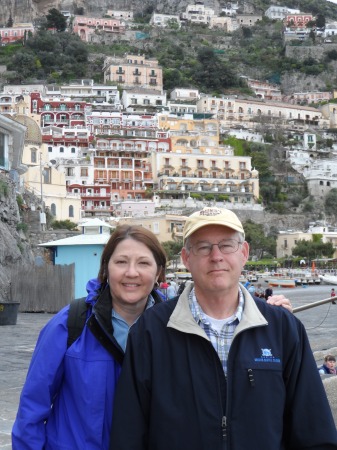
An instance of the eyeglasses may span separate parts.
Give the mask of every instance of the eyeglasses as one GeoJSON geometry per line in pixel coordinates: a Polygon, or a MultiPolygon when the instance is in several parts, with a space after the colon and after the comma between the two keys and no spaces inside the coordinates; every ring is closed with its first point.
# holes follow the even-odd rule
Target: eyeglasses
{"type": "Polygon", "coordinates": [[[226,239],[228,240],[223,240],[216,244],[212,244],[207,242],[201,242],[191,246],[187,249],[191,250],[195,256],[209,256],[213,250],[213,246],[217,246],[222,254],[228,254],[236,252],[239,248],[239,246],[243,243],[233,239],[226,239]]]}

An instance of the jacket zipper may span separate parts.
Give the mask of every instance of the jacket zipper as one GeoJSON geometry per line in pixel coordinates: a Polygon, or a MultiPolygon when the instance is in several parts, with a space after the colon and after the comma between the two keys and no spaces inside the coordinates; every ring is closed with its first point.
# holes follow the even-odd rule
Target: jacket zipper
{"type": "Polygon", "coordinates": [[[222,430],[222,434],[223,440],[227,440],[227,420],[226,416],[223,416],[222,418],[222,422],[221,426],[222,430]]]}

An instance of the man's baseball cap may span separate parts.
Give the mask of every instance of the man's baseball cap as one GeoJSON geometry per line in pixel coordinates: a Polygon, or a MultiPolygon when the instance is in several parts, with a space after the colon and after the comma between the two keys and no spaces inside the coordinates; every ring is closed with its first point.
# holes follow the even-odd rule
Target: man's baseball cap
{"type": "Polygon", "coordinates": [[[201,210],[194,213],[188,217],[185,223],[183,233],[183,238],[184,242],[189,236],[199,229],[205,226],[210,225],[221,225],[230,228],[243,234],[244,236],[244,230],[242,224],[238,218],[235,213],[227,209],[214,207],[206,207],[201,210]]]}

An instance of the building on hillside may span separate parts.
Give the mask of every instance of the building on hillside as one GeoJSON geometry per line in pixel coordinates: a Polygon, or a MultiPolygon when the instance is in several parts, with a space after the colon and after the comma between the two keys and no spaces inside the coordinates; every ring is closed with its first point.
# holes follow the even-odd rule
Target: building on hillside
{"type": "Polygon", "coordinates": [[[46,97],[42,97],[40,93],[30,93],[31,101],[31,114],[34,119],[39,118],[40,127],[50,126],[67,127],[85,126],[85,112],[88,104],[84,101],[79,101],[61,97],[57,98],[53,97],[50,98],[46,97]]]}
{"type": "Polygon", "coordinates": [[[232,201],[239,202],[248,202],[255,203],[259,196],[259,189],[258,172],[251,167],[251,158],[247,157],[238,158],[234,156],[233,148],[219,145],[219,128],[217,120],[200,118],[196,119],[192,117],[180,117],[161,114],[159,118],[159,127],[170,128],[170,133],[172,149],[171,153],[152,153],[152,167],[155,178],[155,190],[164,198],[183,198],[187,194],[195,194],[200,196],[208,194],[214,196],[222,194],[232,201]]]}
{"type": "Polygon", "coordinates": [[[129,10],[109,10],[111,9],[107,10],[107,15],[112,17],[113,18],[122,19],[126,21],[133,21],[134,15],[133,16],[133,11],[129,10]]]}
{"type": "Polygon", "coordinates": [[[325,196],[333,189],[337,189],[337,165],[336,161],[329,159],[331,160],[312,160],[310,165],[309,165],[303,169],[303,177],[305,178],[308,190],[308,193],[317,199],[324,200],[325,196]]]}
{"type": "Polygon", "coordinates": [[[167,105],[167,109],[169,114],[172,114],[178,116],[190,115],[197,114],[197,108],[196,101],[192,102],[193,101],[181,101],[177,100],[177,101],[170,100],[167,105]]]}
{"type": "Polygon", "coordinates": [[[312,14],[308,13],[297,13],[299,14],[293,13],[287,13],[284,19],[284,23],[286,27],[295,28],[305,28],[308,23],[313,21],[314,20],[314,16],[312,14]]]}
{"type": "Polygon", "coordinates": [[[282,101],[282,96],[280,86],[270,83],[266,81],[255,80],[245,76],[241,76],[240,78],[245,80],[249,88],[253,91],[257,98],[260,98],[265,100],[282,101]]]}
{"type": "Polygon", "coordinates": [[[324,29],[324,30],[322,33],[322,37],[325,38],[335,36],[337,36],[337,22],[334,22],[330,23],[326,23],[324,29]]]}
{"type": "Polygon", "coordinates": [[[80,37],[80,39],[86,42],[90,42],[92,33],[97,33],[101,34],[103,33],[124,34],[126,27],[124,19],[114,18],[99,18],[95,17],[75,16],[72,23],[72,31],[80,37]]]}
{"type": "Polygon", "coordinates": [[[270,19],[273,20],[284,20],[288,14],[300,14],[300,10],[293,9],[287,8],[289,7],[272,5],[265,11],[264,15],[270,19]]]}
{"type": "Polygon", "coordinates": [[[227,16],[236,16],[239,6],[238,2],[228,2],[224,4],[223,4],[221,8],[221,13],[226,15],[227,16]]]}
{"type": "Polygon", "coordinates": [[[215,14],[214,10],[210,8],[204,6],[203,2],[196,2],[194,5],[190,4],[186,6],[186,11],[181,13],[181,20],[186,21],[193,23],[204,24],[209,24],[211,19],[215,14]]]}
{"type": "Polygon", "coordinates": [[[228,120],[230,121],[235,119],[234,112],[234,108],[236,96],[230,97],[213,97],[208,95],[202,94],[197,103],[197,112],[200,114],[212,114],[213,117],[218,120],[228,120]]]}
{"type": "Polygon", "coordinates": [[[307,92],[295,92],[290,95],[286,96],[283,96],[283,101],[286,102],[294,104],[304,104],[302,103],[309,104],[314,103],[325,102],[330,100],[333,98],[333,94],[331,92],[327,91],[311,91],[307,92]]]}
{"type": "Polygon", "coordinates": [[[13,27],[0,28],[0,44],[5,45],[13,43],[20,40],[24,40],[35,33],[34,27],[32,23],[24,23],[20,24],[13,24],[13,27]]]}
{"type": "Polygon", "coordinates": [[[73,128],[67,127],[48,126],[41,129],[43,143],[47,146],[48,155],[48,159],[53,165],[58,158],[73,158],[90,156],[90,152],[92,151],[92,144],[93,138],[87,128],[81,127],[75,127],[73,128]]]}
{"type": "Polygon", "coordinates": [[[19,175],[22,175],[27,169],[27,168],[22,161],[22,157],[24,148],[24,142],[26,130],[26,126],[0,113],[0,171],[9,173],[18,186],[19,184],[19,175]]]}
{"type": "Polygon", "coordinates": [[[67,84],[58,86],[54,85],[46,85],[45,90],[45,97],[65,97],[70,98],[75,101],[85,101],[89,103],[102,105],[101,104],[107,103],[117,110],[121,110],[119,89],[115,86],[110,86],[102,84],[96,85],[93,79],[81,79],[77,80],[72,80],[67,84]]]}
{"type": "Polygon", "coordinates": [[[256,14],[237,14],[236,16],[236,20],[237,24],[241,27],[251,27],[255,25],[258,22],[262,20],[262,15],[256,14]]]}
{"type": "Polygon", "coordinates": [[[172,24],[177,25],[180,29],[181,25],[181,24],[179,15],[173,15],[163,14],[153,13],[150,20],[150,25],[157,27],[161,27],[165,28],[170,26],[172,24]]]}
{"type": "Polygon", "coordinates": [[[302,40],[302,41],[308,38],[310,33],[311,29],[306,27],[286,27],[283,31],[283,38],[284,42],[286,42],[294,40],[302,40]]]}
{"type": "Polygon", "coordinates": [[[236,30],[236,23],[237,25],[236,19],[226,16],[214,16],[210,18],[209,24],[209,28],[213,29],[218,28],[216,29],[221,29],[225,32],[230,33],[236,30]]]}
{"type": "Polygon", "coordinates": [[[163,75],[162,68],[156,59],[147,59],[142,55],[137,55],[127,54],[123,57],[107,57],[104,62],[103,70],[104,76],[104,83],[115,83],[124,88],[140,87],[157,90],[162,92],[163,88],[163,75]]]}
{"type": "Polygon", "coordinates": [[[127,89],[123,90],[121,102],[124,110],[131,113],[134,112],[154,112],[162,110],[166,105],[166,93],[151,89],[147,89],[138,87],[138,88],[127,89]]]}
{"type": "Polygon", "coordinates": [[[175,101],[194,101],[200,98],[200,94],[198,89],[188,88],[178,88],[178,87],[173,89],[170,93],[169,99],[175,101]]]}
{"type": "MultiPolygon", "coordinates": [[[[336,258],[337,256],[337,227],[333,227],[322,222],[318,222],[316,223],[311,223],[307,231],[306,232],[300,231],[283,231],[279,232],[277,239],[276,256],[278,258],[288,257],[292,255],[292,250],[297,244],[300,240],[312,241],[313,235],[317,234],[322,235],[322,239],[323,243],[331,243],[335,250],[333,257],[336,258]]],[[[318,257],[322,255],[317,255],[318,257]]]]}
{"type": "Polygon", "coordinates": [[[97,219],[91,219],[81,224],[80,226],[82,233],[76,236],[57,240],[39,244],[39,246],[49,249],[51,254],[51,259],[54,265],[75,265],[75,299],[87,296],[86,287],[88,280],[96,278],[100,267],[100,261],[104,248],[110,237],[110,232],[114,227],[104,222],[97,219]]]}
{"type": "Polygon", "coordinates": [[[210,154],[195,151],[191,154],[187,153],[172,153],[166,154],[160,153],[152,154],[152,163],[153,171],[157,174],[155,190],[163,199],[174,199],[185,198],[186,195],[204,198],[205,195],[211,198],[216,199],[219,195],[231,202],[236,203],[249,203],[253,205],[257,202],[259,195],[259,185],[258,172],[251,167],[251,157],[234,157],[232,149],[216,148],[210,154]]]}

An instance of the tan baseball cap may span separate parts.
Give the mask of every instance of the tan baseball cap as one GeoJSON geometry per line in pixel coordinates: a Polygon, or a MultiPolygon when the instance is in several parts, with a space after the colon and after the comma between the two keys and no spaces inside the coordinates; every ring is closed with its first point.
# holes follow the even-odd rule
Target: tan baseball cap
{"type": "Polygon", "coordinates": [[[184,241],[192,234],[199,229],[205,226],[210,225],[221,225],[227,227],[244,234],[244,230],[242,224],[238,218],[235,213],[230,210],[222,208],[212,207],[206,207],[201,210],[194,213],[188,217],[185,223],[183,233],[183,239],[184,241]]]}

